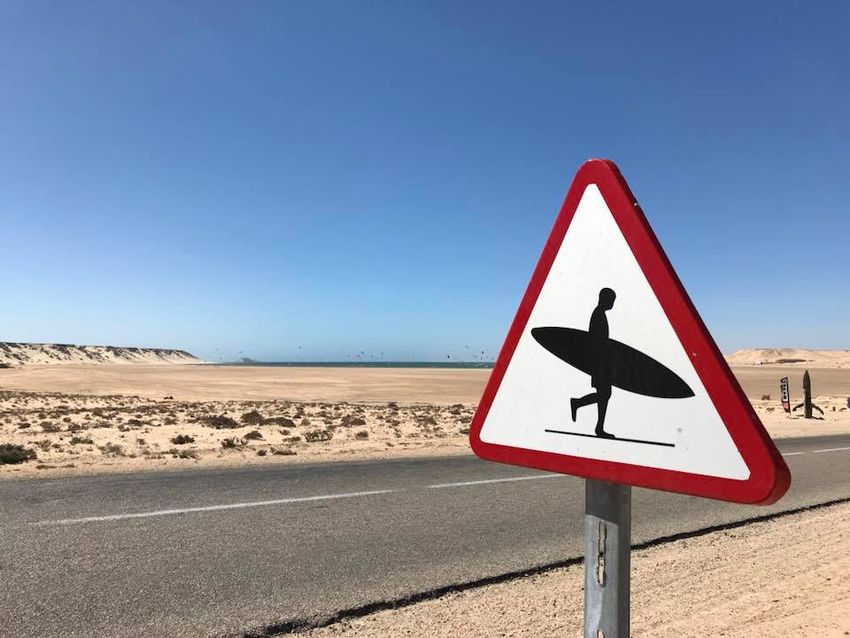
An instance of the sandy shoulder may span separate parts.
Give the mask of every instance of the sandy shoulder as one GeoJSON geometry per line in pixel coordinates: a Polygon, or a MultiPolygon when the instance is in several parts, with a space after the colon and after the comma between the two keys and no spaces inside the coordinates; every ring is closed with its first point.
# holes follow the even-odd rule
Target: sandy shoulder
{"type": "MultiPolygon", "coordinates": [[[[844,504],[633,552],[632,635],[679,638],[707,638],[717,636],[746,636],[842,638],[850,633],[850,551],[835,551],[850,544],[850,505],[844,504]],[[829,530],[829,542],[823,542],[823,530],[829,530]]],[[[578,636],[582,634],[583,567],[576,566],[526,578],[441,597],[442,598],[339,623],[302,634],[311,638],[346,637],[484,637],[539,638],[543,636],[578,636]]]]}

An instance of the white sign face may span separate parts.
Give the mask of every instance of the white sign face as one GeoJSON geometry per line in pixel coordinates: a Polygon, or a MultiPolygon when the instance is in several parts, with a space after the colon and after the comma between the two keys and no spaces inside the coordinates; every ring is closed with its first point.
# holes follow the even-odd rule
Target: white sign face
{"type": "Polygon", "coordinates": [[[747,480],[751,473],[726,427],[597,186],[592,183],[586,187],[479,431],[483,443],[734,480],[747,480]]]}

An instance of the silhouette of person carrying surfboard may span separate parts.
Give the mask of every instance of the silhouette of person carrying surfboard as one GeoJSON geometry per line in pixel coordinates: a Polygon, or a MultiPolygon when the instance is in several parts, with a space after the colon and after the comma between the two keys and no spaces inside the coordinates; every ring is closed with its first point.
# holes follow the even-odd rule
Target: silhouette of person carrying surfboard
{"type": "Polygon", "coordinates": [[[591,386],[597,390],[580,398],[570,398],[572,421],[576,422],[578,409],[596,403],[598,411],[598,418],[595,431],[596,436],[604,438],[615,438],[610,434],[604,431],[604,425],[607,408],[612,392],[609,328],[607,318],[605,313],[613,308],[616,297],[615,291],[609,288],[602,288],[599,293],[598,304],[592,313],[589,325],[590,344],[596,359],[594,363],[591,378],[591,386]]]}
{"type": "Polygon", "coordinates": [[[596,391],[581,397],[570,399],[571,416],[574,423],[577,419],[579,409],[595,403],[597,407],[597,421],[594,435],[578,432],[570,432],[548,428],[546,432],[570,435],[614,439],[623,442],[655,445],[674,446],[670,443],[617,437],[604,429],[607,411],[613,388],[649,397],[664,399],[682,399],[694,396],[694,392],[686,382],[674,372],[647,354],[615,339],[609,338],[609,327],[606,313],[613,308],[617,295],[613,289],[605,287],[599,291],[598,302],[592,313],[587,331],[573,328],[554,326],[533,327],[530,334],[545,349],[569,365],[591,377],[591,385],[596,391]]]}

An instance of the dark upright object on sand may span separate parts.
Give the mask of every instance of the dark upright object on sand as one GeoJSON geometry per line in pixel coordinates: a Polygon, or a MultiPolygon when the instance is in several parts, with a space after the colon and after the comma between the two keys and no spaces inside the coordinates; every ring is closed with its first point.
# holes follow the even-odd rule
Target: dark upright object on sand
{"type": "Polygon", "coordinates": [[[803,377],[803,382],[804,402],[794,407],[794,412],[801,407],[804,407],[804,416],[807,420],[813,418],[813,409],[816,409],[823,416],[823,410],[812,403],[811,392],[811,382],[808,370],[806,370],[803,377]]]}

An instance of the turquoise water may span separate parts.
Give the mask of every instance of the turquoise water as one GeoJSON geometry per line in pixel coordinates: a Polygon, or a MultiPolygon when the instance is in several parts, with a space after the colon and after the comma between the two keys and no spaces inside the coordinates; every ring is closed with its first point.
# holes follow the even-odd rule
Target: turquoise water
{"type": "Polygon", "coordinates": [[[388,362],[384,361],[330,362],[325,361],[317,362],[267,362],[251,361],[249,362],[237,362],[217,363],[213,365],[232,366],[293,367],[333,367],[356,368],[362,367],[367,368],[432,368],[455,369],[488,369],[493,367],[493,362],[388,362]]]}

